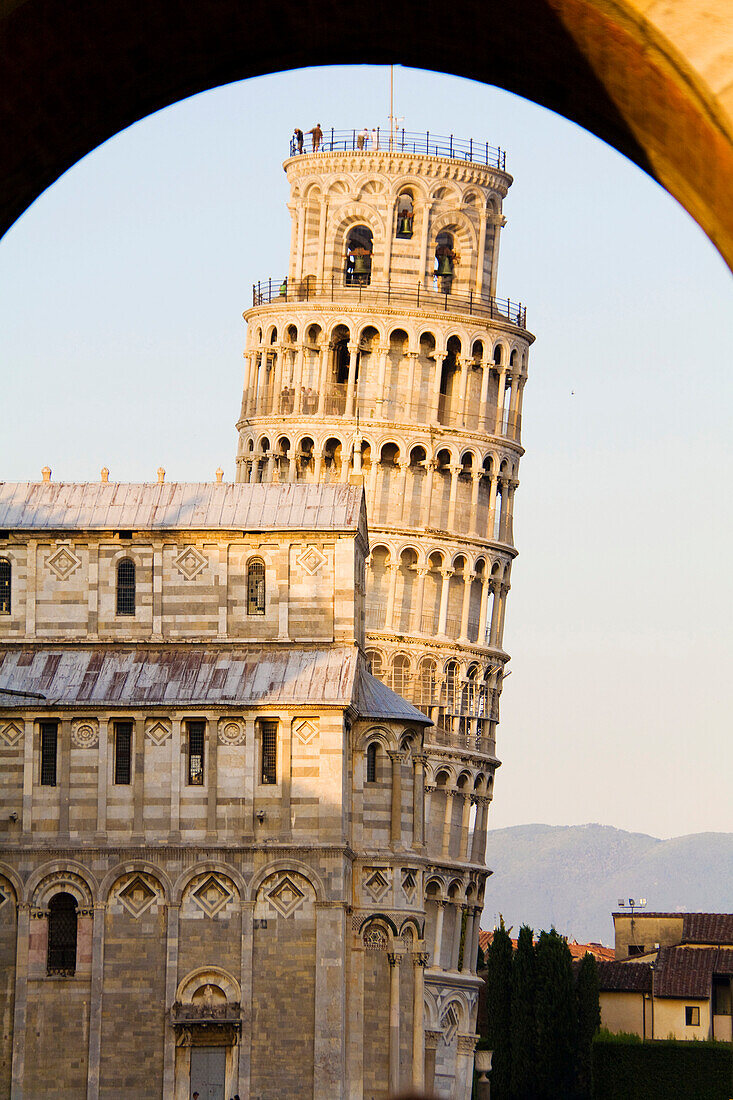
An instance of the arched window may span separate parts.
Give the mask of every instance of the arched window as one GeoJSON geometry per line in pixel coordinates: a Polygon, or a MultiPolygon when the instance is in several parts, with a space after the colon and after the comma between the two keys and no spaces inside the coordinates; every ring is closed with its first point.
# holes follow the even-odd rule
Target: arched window
{"type": "Polygon", "coordinates": [[[247,574],[247,609],[249,615],[264,615],[266,606],[265,589],[265,569],[264,562],[260,559],[253,559],[248,563],[247,574]]]}
{"type": "Polygon", "coordinates": [[[8,559],[0,558],[0,614],[11,614],[11,591],[12,573],[11,564],[8,559]]]}
{"type": "Polygon", "coordinates": [[[451,233],[443,231],[438,234],[436,240],[434,275],[442,282],[441,289],[449,291],[454,273],[458,255],[454,247],[454,239],[451,233]]]}
{"type": "Polygon", "coordinates": [[[377,779],[377,764],[378,744],[374,742],[368,746],[366,757],[366,783],[374,783],[377,779]]]}
{"type": "Polygon", "coordinates": [[[423,660],[420,666],[420,680],[419,685],[420,699],[419,706],[424,709],[436,704],[436,689],[437,667],[436,661],[430,658],[423,660]]]}
{"type": "Polygon", "coordinates": [[[408,239],[412,237],[413,233],[414,205],[412,196],[409,191],[405,191],[399,197],[397,207],[396,238],[408,239]]]}
{"type": "Polygon", "coordinates": [[[129,559],[123,559],[117,565],[117,592],[116,605],[117,615],[135,615],[136,583],[136,571],[134,562],[129,559]]]}
{"type": "Polygon", "coordinates": [[[357,225],[349,231],[346,242],[345,285],[367,285],[371,282],[373,246],[373,236],[371,231],[367,226],[357,225]]]}
{"type": "Polygon", "coordinates": [[[74,975],[76,967],[77,926],[77,901],[70,893],[62,892],[53,896],[49,903],[48,930],[47,969],[49,974],[57,974],[74,975]]]}
{"type": "Polygon", "coordinates": [[[380,680],[383,677],[384,671],[383,659],[381,653],[375,650],[368,650],[366,653],[366,657],[369,663],[370,668],[369,669],[372,675],[380,680]]]}
{"type": "Polygon", "coordinates": [[[451,661],[446,665],[445,692],[446,708],[451,713],[456,713],[458,710],[458,704],[459,668],[457,662],[451,661]]]}
{"type": "Polygon", "coordinates": [[[406,656],[398,654],[393,660],[392,664],[391,687],[399,695],[405,696],[409,690],[410,684],[410,669],[409,660],[406,656]]]}

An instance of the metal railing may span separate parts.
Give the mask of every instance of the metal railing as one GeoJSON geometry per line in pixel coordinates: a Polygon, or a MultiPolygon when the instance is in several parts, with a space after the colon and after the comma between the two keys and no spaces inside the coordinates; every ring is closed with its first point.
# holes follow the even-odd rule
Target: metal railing
{"type": "Polygon", "coordinates": [[[343,276],[335,276],[319,282],[311,275],[294,284],[286,278],[259,281],[253,285],[252,307],[278,302],[285,303],[316,301],[321,302],[328,301],[360,306],[387,307],[394,305],[415,309],[469,314],[475,316],[506,321],[526,329],[526,307],[510,299],[477,294],[472,290],[454,293],[425,287],[422,283],[408,284],[396,284],[389,280],[384,284],[345,285],[343,276]]]}
{"type": "MultiPolygon", "coordinates": [[[[396,151],[418,155],[429,155],[478,163],[502,171],[506,171],[506,152],[499,147],[490,146],[488,142],[457,138],[453,135],[436,135],[429,132],[413,132],[398,128],[390,135],[390,131],[379,128],[365,132],[356,130],[337,130],[333,129],[323,131],[319,146],[315,145],[310,134],[304,134],[303,153],[348,151],[367,152],[378,150],[396,151]]],[[[290,141],[290,155],[295,156],[300,152],[294,135],[290,141]]]]}

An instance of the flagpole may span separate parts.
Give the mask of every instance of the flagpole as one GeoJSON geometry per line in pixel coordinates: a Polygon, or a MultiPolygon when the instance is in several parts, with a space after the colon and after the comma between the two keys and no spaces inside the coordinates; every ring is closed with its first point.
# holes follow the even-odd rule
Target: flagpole
{"type": "Polygon", "coordinates": [[[389,143],[390,152],[393,148],[394,120],[394,65],[390,65],[390,145],[389,143]]]}

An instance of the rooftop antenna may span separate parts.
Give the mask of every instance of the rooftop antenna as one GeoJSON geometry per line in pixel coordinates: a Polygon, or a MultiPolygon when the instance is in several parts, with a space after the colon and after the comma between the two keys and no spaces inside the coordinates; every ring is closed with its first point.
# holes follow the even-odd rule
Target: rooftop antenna
{"type": "Polygon", "coordinates": [[[647,900],[644,898],[640,898],[636,900],[633,898],[628,898],[628,900],[622,898],[618,900],[618,906],[620,910],[629,909],[633,918],[635,910],[646,908],[647,900]]]}
{"type": "Polygon", "coordinates": [[[394,126],[394,65],[390,64],[390,113],[389,117],[390,125],[390,133],[389,148],[391,152],[393,148],[394,126]]]}

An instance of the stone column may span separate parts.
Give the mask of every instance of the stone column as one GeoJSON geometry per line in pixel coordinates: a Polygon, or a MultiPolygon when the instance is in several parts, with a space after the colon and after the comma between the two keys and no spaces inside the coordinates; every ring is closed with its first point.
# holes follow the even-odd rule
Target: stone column
{"type": "Polygon", "coordinates": [[[443,900],[439,900],[435,903],[437,908],[433,956],[433,965],[437,968],[441,968],[442,941],[443,933],[444,919],[446,902],[443,900]]]}
{"type": "Polygon", "coordinates": [[[476,1041],[475,1036],[467,1036],[459,1035],[457,1041],[456,1073],[455,1082],[455,1097],[465,1096],[469,1089],[469,1085],[472,1079],[473,1064],[476,1041]]]}
{"type": "Polygon", "coordinates": [[[438,353],[436,348],[434,375],[431,399],[431,419],[436,425],[440,423],[439,415],[440,399],[440,384],[442,375],[443,353],[438,353]]]}
{"type": "Polygon", "coordinates": [[[31,834],[33,818],[33,799],[34,785],[33,781],[34,763],[34,722],[29,719],[24,719],[24,745],[23,778],[22,831],[28,838],[31,834]]]}
{"type": "Polygon", "coordinates": [[[384,416],[383,409],[385,401],[388,400],[385,396],[386,390],[386,372],[389,350],[389,345],[376,348],[374,350],[379,356],[376,400],[375,404],[378,418],[384,416]]]}
{"type": "Polygon", "coordinates": [[[497,644],[501,647],[503,640],[503,636],[505,621],[506,606],[509,587],[507,586],[502,586],[502,593],[500,603],[501,609],[497,635],[497,644]]]}
{"type": "Polygon", "coordinates": [[[418,1090],[423,1090],[425,1083],[425,1040],[424,1017],[424,971],[429,959],[428,955],[422,952],[415,952],[412,956],[414,971],[413,1004],[412,1087],[418,1090]]]}
{"type": "Polygon", "coordinates": [[[313,1100],[331,1100],[341,1094],[346,1072],[344,983],[346,922],[345,909],[339,902],[316,903],[316,945],[314,1073],[313,1100]]]}
{"type": "Polygon", "coordinates": [[[303,370],[305,349],[302,342],[298,347],[295,368],[295,372],[293,385],[295,392],[293,396],[293,413],[299,415],[303,413],[302,400],[303,370]]]}
{"type": "Polygon", "coordinates": [[[170,801],[170,842],[175,843],[180,842],[181,837],[180,828],[180,791],[181,769],[181,720],[177,718],[172,718],[172,733],[169,741],[170,747],[170,788],[171,792],[170,801]]]}
{"type": "Polygon", "coordinates": [[[477,904],[474,908],[473,939],[470,960],[470,964],[473,972],[475,972],[477,963],[479,944],[480,924],[480,920],[482,913],[482,906],[477,904]]]}
{"type": "Polygon", "coordinates": [[[414,754],[412,759],[414,767],[413,780],[413,847],[420,850],[424,847],[424,772],[427,755],[414,754]]]}
{"type": "Polygon", "coordinates": [[[176,1041],[175,1032],[170,1022],[170,1013],[175,1000],[178,981],[179,927],[180,906],[168,903],[167,910],[166,961],[165,982],[165,1009],[163,1063],[163,1097],[175,1097],[175,1069],[176,1041]]]}
{"type": "Polygon", "coordinates": [[[426,1062],[425,1073],[425,1087],[428,1093],[431,1094],[435,1083],[436,1055],[438,1046],[442,1039],[442,1032],[438,1030],[427,1030],[425,1034],[426,1062]]]}
{"type": "Polygon", "coordinates": [[[474,938],[474,932],[475,912],[474,907],[466,907],[467,917],[465,931],[463,939],[464,945],[461,973],[468,974],[473,972],[473,968],[471,954],[474,938]]]}
{"type": "Polygon", "coordinates": [[[296,448],[292,445],[291,448],[287,450],[286,455],[288,459],[288,475],[287,479],[288,483],[294,483],[297,479],[297,467],[296,448]]]}
{"type": "Polygon", "coordinates": [[[400,1082],[400,969],[402,954],[391,952],[387,956],[390,967],[390,995],[389,1018],[389,1083],[390,1091],[394,1096],[399,1092],[400,1082]]]}
{"type": "Polygon", "coordinates": [[[466,423],[466,402],[468,386],[469,370],[474,360],[462,356],[460,362],[460,380],[458,410],[458,415],[456,418],[459,427],[465,427],[466,423]]]}
{"type": "Polygon", "coordinates": [[[477,525],[478,502],[480,485],[484,475],[483,470],[473,471],[471,475],[472,481],[472,490],[469,521],[468,528],[468,533],[474,537],[480,537],[477,525]]]}
{"type": "Polygon", "coordinates": [[[449,854],[450,837],[452,824],[453,808],[453,797],[458,792],[444,788],[445,792],[445,803],[444,820],[442,842],[442,858],[447,858],[449,854]]]}
{"type": "Polygon", "coordinates": [[[479,238],[477,252],[477,267],[475,287],[476,294],[480,296],[483,292],[484,266],[484,256],[486,245],[487,219],[488,215],[485,206],[479,210],[479,238]]]}
{"type": "Polygon", "coordinates": [[[494,227],[492,246],[491,273],[490,292],[491,296],[496,296],[498,273],[498,262],[500,235],[500,229],[506,225],[506,220],[500,212],[489,216],[488,222],[494,227]]]}
{"type": "Polygon", "coordinates": [[[144,810],[144,719],[138,717],[133,720],[135,758],[133,784],[133,803],[132,842],[139,844],[144,843],[144,822],[143,818],[144,810]]]}
{"type": "MultiPolygon", "coordinates": [[[[255,902],[242,900],[241,905],[241,959],[240,964],[241,1010],[242,1036],[238,1048],[239,1057],[238,1074],[238,1090],[243,1100],[250,1100],[252,1027],[253,1023],[252,1000],[253,976],[252,972],[253,960],[253,918],[255,902]]],[[[164,1092],[166,1099],[168,1094],[164,1092]]]]}
{"type": "Polygon", "coordinates": [[[402,848],[402,824],[401,820],[402,810],[402,792],[401,771],[403,756],[401,752],[389,751],[392,766],[391,789],[391,812],[390,841],[392,847],[402,848]]]}
{"type": "Polygon", "coordinates": [[[322,198],[320,209],[317,264],[317,278],[320,283],[324,278],[326,225],[328,208],[328,203],[322,198]]]}
{"type": "Polygon", "coordinates": [[[390,576],[390,580],[385,617],[385,630],[392,633],[394,629],[393,623],[397,578],[399,570],[399,562],[391,562],[386,566],[390,576]]]}
{"type": "Polygon", "coordinates": [[[421,503],[421,526],[425,527],[429,526],[430,513],[432,498],[434,475],[436,464],[434,460],[424,460],[423,464],[426,470],[426,474],[425,485],[423,489],[423,499],[421,503]]]}
{"type": "Polygon", "coordinates": [[[415,633],[422,633],[422,618],[424,607],[424,600],[425,578],[429,570],[427,567],[414,567],[417,574],[417,588],[414,603],[414,607],[415,617],[412,628],[415,633]]]}
{"type": "Polygon", "coordinates": [[[58,747],[59,757],[59,772],[58,776],[59,788],[59,807],[58,830],[59,838],[68,841],[69,835],[70,801],[70,770],[71,748],[71,723],[69,719],[63,718],[59,724],[60,730],[60,743],[58,747]]]}
{"type": "Polygon", "coordinates": [[[464,906],[459,903],[454,903],[455,915],[453,925],[453,938],[451,946],[451,954],[450,971],[458,971],[458,966],[460,950],[462,925],[462,918],[464,906]]]}
{"type": "Polygon", "coordinates": [[[14,995],[13,1036],[11,1082],[11,1100],[23,1100],[25,1069],[26,1028],[27,1018],[27,990],[29,950],[30,905],[18,903],[17,916],[15,986],[14,995]]]}
{"type": "Polygon", "coordinates": [[[464,586],[459,641],[466,643],[469,641],[468,634],[468,622],[470,607],[470,600],[472,583],[476,576],[476,573],[467,572],[463,574],[464,586]]]}
{"type": "Polygon", "coordinates": [[[26,636],[31,637],[35,636],[36,618],[37,541],[29,538],[27,551],[26,602],[25,626],[26,636]]]}
{"type": "Polygon", "coordinates": [[[208,756],[206,776],[207,780],[207,818],[206,839],[208,843],[216,840],[217,834],[218,773],[218,725],[216,716],[208,715],[206,723],[208,756]]]}
{"type": "Polygon", "coordinates": [[[451,476],[451,480],[447,526],[448,531],[453,531],[455,524],[455,513],[458,482],[458,477],[462,470],[461,465],[449,465],[451,476]]]}
{"type": "Polygon", "coordinates": [[[459,847],[459,860],[463,861],[467,859],[467,855],[469,836],[469,828],[471,804],[471,797],[470,792],[463,795],[463,802],[461,820],[461,829],[459,847]]]}
{"type": "Polygon", "coordinates": [[[321,416],[325,415],[327,408],[327,393],[328,383],[327,378],[329,351],[329,345],[319,348],[319,371],[318,394],[318,401],[317,414],[321,416]]]}
{"type": "Polygon", "coordinates": [[[440,569],[442,579],[441,594],[439,614],[438,635],[442,636],[446,635],[447,618],[449,587],[449,581],[454,572],[452,569],[440,569]]]}
{"type": "MultiPolygon", "coordinates": [[[[432,202],[428,202],[419,207],[420,217],[420,265],[419,274],[420,284],[423,284],[426,276],[427,258],[427,249],[432,202]]],[[[414,214],[417,215],[417,209],[414,214]]]]}
{"type": "Polygon", "coordinates": [[[478,863],[483,863],[485,856],[486,830],[489,800],[484,796],[478,796],[477,801],[478,805],[475,823],[471,855],[471,862],[478,863]]]}
{"type": "Polygon", "coordinates": [[[96,904],[93,909],[92,944],[92,966],[90,995],[88,1060],[86,1100],[98,1100],[100,1077],[101,1043],[103,998],[105,905],[96,904]]]}
{"type": "Polygon", "coordinates": [[[488,598],[491,581],[489,575],[484,574],[481,581],[482,587],[479,620],[478,645],[487,645],[487,624],[488,598]]]}
{"type": "Polygon", "coordinates": [[[494,433],[497,437],[502,435],[503,414],[504,397],[507,375],[507,370],[505,366],[499,367],[499,380],[496,409],[496,416],[494,433]]]}
{"type": "Polygon", "coordinates": [[[412,351],[407,353],[410,361],[410,365],[408,375],[408,386],[405,412],[407,420],[414,421],[419,414],[418,410],[419,406],[420,388],[415,386],[415,377],[419,356],[419,351],[412,351]]]}
{"type": "Polygon", "coordinates": [[[483,432],[487,430],[487,415],[488,393],[492,364],[485,359],[482,362],[482,380],[477,429],[483,432]]]}
{"type": "Polygon", "coordinates": [[[400,475],[398,486],[398,499],[401,500],[400,519],[401,526],[406,526],[406,520],[411,504],[411,500],[406,490],[407,473],[410,468],[410,464],[409,461],[399,463],[400,475]]]}
{"type": "Polygon", "coordinates": [[[345,416],[350,417],[354,417],[354,405],[357,382],[356,374],[357,366],[357,358],[359,350],[358,344],[353,344],[349,343],[348,348],[350,357],[349,362],[347,388],[345,410],[345,416]]]}
{"type": "Polygon", "coordinates": [[[501,595],[502,587],[501,582],[495,580],[492,585],[494,598],[493,600],[489,639],[489,645],[495,648],[498,644],[499,621],[501,606],[501,595]]]}
{"type": "Polygon", "coordinates": [[[495,537],[494,533],[496,527],[495,520],[496,501],[498,489],[498,477],[495,475],[491,475],[490,484],[490,490],[488,514],[488,523],[487,538],[492,541],[495,537]]]}

